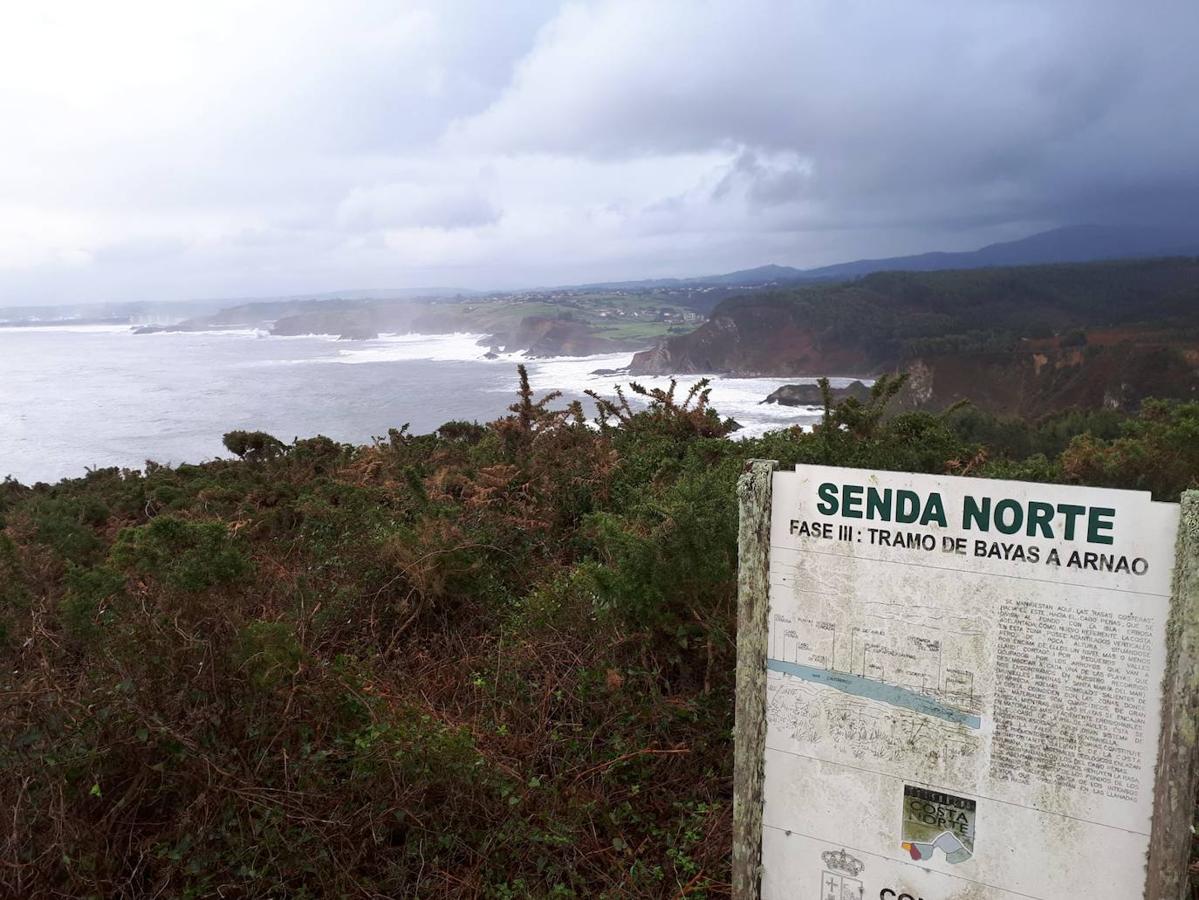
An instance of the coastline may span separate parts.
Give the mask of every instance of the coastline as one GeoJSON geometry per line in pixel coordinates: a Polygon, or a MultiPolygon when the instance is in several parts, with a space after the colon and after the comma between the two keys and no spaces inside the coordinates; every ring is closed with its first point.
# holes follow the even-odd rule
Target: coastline
{"type": "MultiPolygon", "coordinates": [[[[10,474],[25,483],[83,476],[87,467],[143,467],[147,458],[171,466],[224,456],[222,433],[235,429],[263,429],[284,440],[324,433],[338,441],[361,444],[409,421],[413,432],[427,432],[454,418],[486,422],[505,415],[517,388],[516,364],[525,364],[537,395],[560,389],[564,403],[579,398],[591,412],[587,389],[612,398],[616,387],[635,380],[651,388],[668,388],[671,376],[635,377],[620,373],[594,374],[597,370],[626,368],[631,351],[579,357],[527,357],[518,351],[489,357],[476,332],[388,334],[373,340],[346,342],[329,335],[278,336],[251,329],[132,334],[130,327],[62,324],[0,328],[0,375],[17,401],[0,410],[0,477],[10,474]],[[86,378],[86,397],[75,388],[86,378]],[[85,373],[79,362],[92,360],[85,373]]],[[[803,382],[793,378],[756,378],[696,375],[676,376],[681,391],[704,376],[712,379],[712,407],[744,426],[732,438],[754,437],[773,429],[809,425],[820,417],[820,409],[761,404],[780,385],[803,382]]]]}

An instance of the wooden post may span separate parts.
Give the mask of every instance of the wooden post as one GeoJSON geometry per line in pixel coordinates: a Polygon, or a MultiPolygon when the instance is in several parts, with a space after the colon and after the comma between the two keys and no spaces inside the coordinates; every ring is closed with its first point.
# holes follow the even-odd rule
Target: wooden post
{"type": "Polygon", "coordinates": [[[1199,780],[1199,593],[1199,490],[1190,490],[1182,495],[1170,615],[1167,628],[1167,661],[1164,681],[1162,733],[1159,750],[1145,900],[1182,900],[1189,895],[1188,867],[1192,840],[1191,829],[1199,780]]]}
{"type": "Polygon", "coordinates": [[[766,659],[768,624],[769,554],[772,487],[772,476],[778,462],[767,460],[748,460],[738,482],[739,512],[737,661],[734,742],[735,754],[733,811],[732,900],[756,900],[760,897],[764,759],[766,731],[766,659]]]}

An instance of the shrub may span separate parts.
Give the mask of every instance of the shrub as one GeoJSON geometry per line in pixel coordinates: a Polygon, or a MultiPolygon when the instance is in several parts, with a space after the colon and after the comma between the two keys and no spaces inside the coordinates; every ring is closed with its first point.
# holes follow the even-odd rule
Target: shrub
{"type": "Polygon", "coordinates": [[[153,519],[148,525],[123,529],[118,536],[110,554],[111,562],[119,568],[159,579],[167,586],[186,592],[195,592],[244,577],[251,569],[244,553],[234,542],[225,525],[219,522],[195,522],[165,515],[153,519]]]}
{"type": "Polygon", "coordinates": [[[237,430],[226,433],[223,437],[223,446],[238,457],[253,462],[257,462],[276,458],[285,452],[285,447],[282,442],[269,434],[261,431],[250,431],[237,430]]]}
{"type": "Polygon", "coordinates": [[[65,575],[66,591],[59,606],[62,625],[67,634],[79,641],[85,641],[96,636],[100,628],[112,620],[114,614],[110,604],[124,591],[124,579],[121,574],[104,566],[93,568],[83,568],[71,566],[65,575]]]}
{"type": "Polygon", "coordinates": [[[1140,415],[1125,422],[1122,435],[1111,440],[1084,433],[1074,438],[1061,457],[1061,469],[1068,480],[1080,483],[1116,487],[1129,487],[1151,491],[1158,500],[1177,501],[1182,491],[1199,486],[1199,401],[1184,402],[1149,400],[1144,403],[1140,415]]]}
{"type": "Polygon", "coordinates": [[[35,528],[36,540],[50,547],[64,559],[72,563],[83,564],[92,559],[102,547],[102,543],[93,530],[85,521],[89,518],[87,509],[77,501],[62,499],[43,499],[35,505],[32,516],[35,528]]]}

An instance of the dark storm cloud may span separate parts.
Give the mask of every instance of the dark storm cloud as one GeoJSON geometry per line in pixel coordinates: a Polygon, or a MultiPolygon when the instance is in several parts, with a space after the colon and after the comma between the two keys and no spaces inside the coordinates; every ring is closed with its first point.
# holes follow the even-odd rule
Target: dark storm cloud
{"type": "Polygon", "coordinates": [[[81,3],[41,12],[8,5],[0,14],[0,119],[17,139],[0,145],[0,293],[25,297],[247,294],[437,282],[484,286],[708,271],[770,262],[813,265],[859,256],[966,247],[1063,223],[1189,221],[1199,202],[1198,5],[1190,0],[992,0],[886,3],[863,0],[598,0],[578,3],[332,2],[241,4],[219,1],[187,10],[150,3],[103,10],[81,3]]]}
{"type": "Polygon", "coordinates": [[[824,223],[871,221],[922,223],[973,210],[1000,222],[1014,217],[1068,219],[1099,214],[1117,217],[1138,184],[1157,194],[1163,184],[1191,193],[1199,176],[1199,117],[1197,113],[1199,4],[1179,2],[916,2],[850,3],[618,4],[575,9],[559,19],[517,71],[511,87],[487,112],[457,125],[460,141],[506,151],[541,151],[618,157],[739,146],[741,168],[754,162],[753,151],[796,153],[812,163],[804,194],[824,207],[824,223]]]}

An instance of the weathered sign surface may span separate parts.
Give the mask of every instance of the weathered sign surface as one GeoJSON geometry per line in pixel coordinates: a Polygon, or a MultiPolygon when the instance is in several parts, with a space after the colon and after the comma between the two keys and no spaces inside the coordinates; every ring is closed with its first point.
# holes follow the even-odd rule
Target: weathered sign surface
{"type": "Polygon", "coordinates": [[[764,640],[766,725],[761,815],[761,896],[821,900],[1063,900],[1128,900],[1144,896],[1167,661],[1167,632],[1179,508],[1137,492],[807,466],[773,475],[769,543],[769,612],[764,640]]]}

